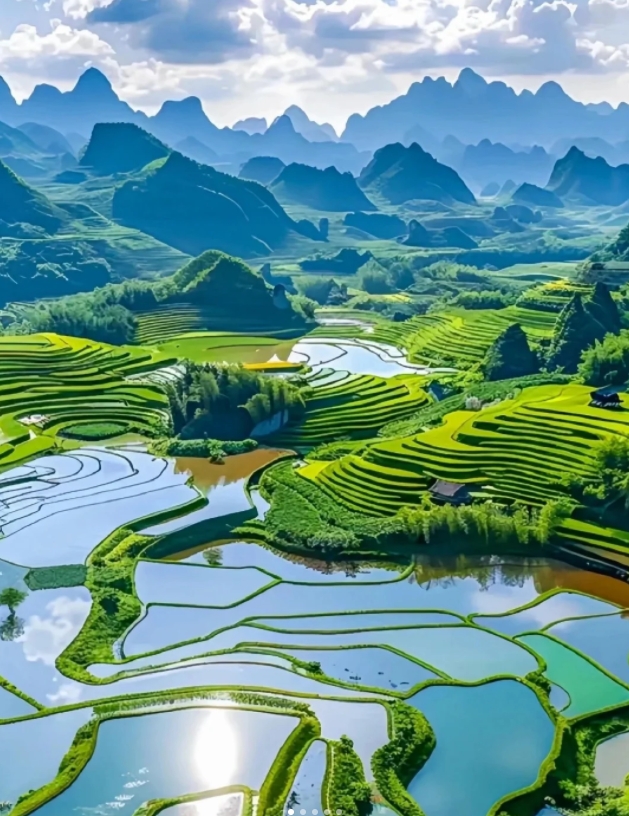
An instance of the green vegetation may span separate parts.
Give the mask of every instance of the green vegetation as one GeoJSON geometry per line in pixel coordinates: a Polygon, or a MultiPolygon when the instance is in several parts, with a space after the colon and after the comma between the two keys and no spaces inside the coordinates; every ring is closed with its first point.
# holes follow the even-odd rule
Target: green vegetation
{"type": "Polygon", "coordinates": [[[82,564],[76,564],[74,565],[64,565],[49,567],[40,567],[30,569],[26,574],[24,579],[26,584],[31,591],[69,587],[81,586],[85,583],[87,576],[87,567],[82,564]]]}
{"type": "Polygon", "coordinates": [[[539,365],[537,356],[530,348],[526,334],[518,324],[511,324],[494,342],[488,351],[484,363],[484,369],[485,377],[489,380],[496,380],[523,377],[533,374],[538,370],[539,365]]]}
{"type": "Polygon", "coordinates": [[[174,434],[185,439],[212,439],[245,440],[256,426],[268,420],[277,421],[280,425],[289,417],[297,418],[303,413],[304,403],[298,388],[289,381],[270,377],[235,366],[201,365],[189,362],[184,365],[183,374],[167,387],[174,434]]]}
{"type": "Polygon", "coordinates": [[[303,164],[294,163],[283,168],[270,185],[271,189],[280,201],[304,204],[315,210],[345,212],[349,210],[374,210],[374,206],[360,189],[352,173],[341,173],[334,167],[329,167],[323,170],[303,164]]]}
{"type": "Polygon", "coordinates": [[[78,423],[73,425],[69,425],[64,428],[60,435],[64,437],[69,438],[87,441],[94,441],[107,439],[125,434],[129,430],[129,426],[125,424],[112,422],[110,423],[102,422],[104,423],[78,423]]]}
{"type": "Polygon", "coordinates": [[[37,790],[29,792],[19,798],[11,812],[13,816],[28,816],[47,802],[59,795],[71,785],[86,765],[94,753],[99,723],[98,719],[93,719],[78,730],[70,748],[62,760],[57,776],[50,782],[37,790]]]}
{"type": "Polygon", "coordinates": [[[197,255],[209,249],[215,249],[245,257],[257,257],[269,254],[283,244],[291,232],[296,233],[305,229],[289,217],[269,190],[259,184],[230,176],[206,165],[200,165],[176,152],[166,158],[152,162],[136,177],[116,189],[113,199],[113,215],[125,225],[137,228],[186,253],[197,255]]]}
{"type": "Polygon", "coordinates": [[[149,372],[170,362],[166,356],[139,348],[115,347],[78,339],[53,335],[35,335],[0,339],[0,429],[5,437],[0,449],[0,466],[11,464],[55,447],[58,443],[58,436],[66,427],[84,423],[95,425],[116,423],[150,436],[162,433],[168,409],[168,398],[159,386],[143,379],[149,372]],[[140,378],[129,379],[130,375],[144,375],[140,378]]]}
{"type": "Polygon", "coordinates": [[[53,203],[43,194],[27,184],[14,173],[4,162],[0,161],[0,234],[6,237],[42,237],[57,232],[69,218],[64,211],[53,203]]]}
{"type": "Polygon", "coordinates": [[[192,439],[167,438],[155,440],[150,444],[149,449],[153,454],[161,456],[174,456],[208,458],[214,461],[218,461],[226,456],[242,454],[255,450],[258,446],[258,441],[251,439],[247,439],[235,441],[227,441],[215,439],[192,439]]]}
{"type": "Polygon", "coordinates": [[[288,798],[300,764],[313,740],[317,738],[321,732],[319,722],[314,716],[301,716],[299,724],[291,734],[278,753],[260,791],[258,808],[260,813],[276,816],[283,814],[285,804],[288,798]]]}
{"type": "Polygon", "coordinates": [[[79,162],[80,166],[88,168],[99,174],[107,175],[119,173],[127,173],[135,170],[139,170],[154,161],[165,158],[170,154],[170,150],[156,138],[136,125],[118,122],[119,123],[97,123],[94,127],[90,140],[79,162]]]}
{"type": "Polygon", "coordinates": [[[393,204],[398,204],[415,199],[424,199],[447,202],[453,200],[466,204],[474,204],[475,200],[472,193],[453,169],[436,161],[432,156],[415,143],[406,148],[399,142],[376,150],[373,159],[362,171],[359,178],[359,185],[369,193],[377,193],[393,204]]]}
{"type": "Polygon", "coordinates": [[[419,772],[431,755],[436,743],[435,735],[428,721],[420,712],[400,701],[387,703],[389,717],[390,741],[375,752],[372,758],[372,768],[379,791],[403,816],[424,816],[423,811],[407,792],[406,787],[415,775],[419,772]]]}
{"type": "Polygon", "coordinates": [[[21,304],[16,310],[16,319],[21,323],[9,326],[7,333],[52,332],[112,343],[131,343],[136,339],[147,344],[162,342],[177,334],[197,329],[234,330],[241,326],[249,332],[298,331],[305,326],[305,317],[298,301],[291,301],[285,294],[269,289],[260,275],[238,260],[217,252],[209,251],[188,263],[174,274],[156,281],[129,281],[105,286],[89,294],[80,294],[55,301],[39,302],[31,306],[21,304]]]}
{"type": "Polygon", "coordinates": [[[348,816],[367,816],[371,811],[371,789],[365,778],[362,762],[354,750],[352,739],[342,735],[339,741],[329,741],[329,748],[330,756],[325,784],[328,808],[334,812],[339,810],[348,816]]]}

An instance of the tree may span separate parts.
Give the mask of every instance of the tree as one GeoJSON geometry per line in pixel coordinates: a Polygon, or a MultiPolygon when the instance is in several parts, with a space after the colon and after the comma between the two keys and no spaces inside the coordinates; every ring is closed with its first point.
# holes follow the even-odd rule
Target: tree
{"type": "Polygon", "coordinates": [[[612,297],[608,287],[602,281],[598,281],[595,285],[593,292],[587,304],[588,310],[602,326],[606,333],[616,334],[620,331],[621,325],[621,316],[616,302],[612,297]]]}
{"type": "Polygon", "coordinates": [[[498,380],[526,376],[537,372],[539,368],[537,355],[531,349],[526,335],[519,324],[512,324],[497,338],[487,352],[484,363],[485,376],[489,380],[498,380]]]}
{"type": "Polygon", "coordinates": [[[26,598],[28,593],[22,590],[12,587],[4,588],[0,593],[0,606],[4,606],[8,607],[10,615],[14,617],[17,609],[26,598]]]}
{"type": "Polygon", "coordinates": [[[548,364],[550,368],[561,368],[567,373],[576,373],[582,352],[592,344],[596,338],[592,318],[584,307],[581,295],[576,293],[560,314],[556,324],[548,356],[548,364]]]}

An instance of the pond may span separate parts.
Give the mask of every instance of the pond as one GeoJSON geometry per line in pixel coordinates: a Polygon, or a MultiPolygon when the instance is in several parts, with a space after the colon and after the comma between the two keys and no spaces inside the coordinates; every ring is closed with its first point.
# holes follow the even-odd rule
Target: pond
{"type": "Polygon", "coordinates": [[[604,741],[597,746],[594,769],[596,778],[601,786],[622,787],[626,776],[629,772],[629,733],[623,733],[604,741]]]}
{"type": "Polygon", "coordinates": [[[205,564],[209,561],[223,567],[257,567],[289,582],[323,583],[356,582],[379,582],[396,580],[405,569],[407,565],[401,565],[396,569],[393,564],[388,568],[381,568],[365,563],[342,562],[338,563],[305,559],[298,556],[276,552],[266,547],[251,543],[235,541],[204,547],[170,556],[167,560],[173,562],[205,564]]]}
{"type": "Polygon", "coordinates": [[[574,717],[629,701],[629,690],[606,675],[587,660],[561,643],[542,634],[524,635],[519,639],[527,644],[543,657],[549,668],[545,673],[548,679],[564,688],[570,697],[570,703],[563,713],[568,717],[574,717]]]}
{"type": "Polygon", "coordinates": [[[64,756],[70,747],[78,729],[90,719],[92,712],[88,708],[4,725],[0,725],[0,755],[2,759],[2,772],[0,776],[0,801],[15,802],[19,796],[29,790],[39,788],[53,779],[64,756]]]}
{"type": "Polygon", "coordinates": [[[235,785],[244,785],[256,790],[260,788],[275,756],[297,723],[296,717],[238,709],[205,707],[166,711],[105,721],[100,726],[94,755],[73,786],[37,811],[42,816],[67,816],[75,811],[84,812],[114,813],[122,810],[130,814],[143,802],[150,799],[175,797],[235,785]]]}
{"type": "Polygon", "coordinates": [[[320,814],[323,814],[322,797],[321,791],[324,779],[327,761],[327,744],[321,740],[315,740],[309,748],[299,768],[284,810],[285,816],[292,816],[292,812],[298,813],[303,808],[309,816],[316,810],[320,814]]]}
{"type": "Polygon", "coordinates": [[[241,793],[230,793],[228,794],[210,796],[190,802],[181,803],[165,809],[160,812],[164,816],[241,816],[244,806],[244,795],[241,793]]]}
{"type": "Polygon", "coordinates": [[[556,623],[548,629],[548,633],[582,652],[625,683],[629,683],[629,619],[622,614],[556,623]]]}
{"type": "Polygon", "coordinates": [[[165,509],[185,506],[197,496],[196,491],[186,484],[186,476],[175,473],[173,463],[142,452],[84,448],[71,454],[43,457],[33,462],[34,477],[15,485],[0,486],[0,557],[13,563],[31,567],[81,563],[91,551],[115,529],[131,521],[165,509]]]}
{"type": "Polygon", "coordinates": [[[312,699],[307,702],[315,713],[321,724],[322,736],[329,740],[338,740],[345,734],[353,740],[355,750],[362,762],[365,775],[369,782],[373,779],[371,768],[371,757],[376,750],[389,741],[386,710],[384,706],[373,702],[358,702],[312,699]]]}
{"type": "Polygon", "coordinates": [[[376,342],[346,341],[319,337],[315,340],[298,341],[289,355],[289,362],[306,362],[315,372],[325,368],[347,371],[354,374],[369,375],[387,377],[415,371],[419,373],[428,373],[431,369],[415,365],[407,361],[405,354],[396,347],[376,342]]]}
{"type": "Polygon", "coordinates": [[[296,649],[285,650],[299,660],[318,663],[325,675],[347,683],[354,683],[358,685],[387,690],[407,690],[427,680],[435,678],[437,675],[419,664],[385,648],[361,647],[338,649],[296,649]]]}
{"type": "Polygon", "coordinates": [[[509,615],[491,617],[487,616],[474,617],[474,622],[481,626],[510,635],[520,634],[528,631],[541,629],[557,621],[593,615],[610,614],[618,611],[615,606],[589,596],[571,592],[560,592],[534,605],[509,615]]]}
{"type": "Polygon", "coordinates": [[[273,582],[274,578],[255,568],[216,569],[205,566],[139,561],[135,573],[135,585],[138,596],[144,604],[153,603],[198,605],[225,607],[239,602],[273,582]]]}
{"type": "Polygon", "coordinates": [[[10,719],[28,715],[34,713],[36,709],[30,704],[20,697],[14,694],[0,685],[0,720],[5,719],[10,719]]]}
{"type": "MultiPolygon", "coordinates": [[[[209,640],[190,645],[192,650],[180,655],[189,657],[207,652],[233,648],[241,643],[267,645],[273,649],[275,645],[300,646],[315,648],[354,645],[387,645],[418,659],[454,678],[471,681],[498,674],[510,674],[521,676],[537,669],[538,663],[534,656],[513,642],[476,628],[463,625],[459,626],[372,630],[343,633],[316,634],[271,632],[252,626],[241,626],[219,633],[209,640]]],[[[164,654],[146,658],[146,662],[163,662],[173,655],[164,654]]],[[[162,619],[153,618],[162,625],[167,625],[162,619]]],[[[184,626],[182,617],[178,617],[179,624],[184,626]]],[[[153,611],[166,608],[152,607],[153,611]]]]}
{"type": "Polygon", "coordinates": [[[541,764],[550,751],[554,735],[554,727],[535,695],[528,687],[514,681],[504,680],[473,687],[432,687],[424,690],[408,701],[426,716],[433,728],[437,742],[432,755],[408,786],[409,792],[428,816],[485,816],[493,805],[504,796],[525,787],[535,781],[541,764]]]}

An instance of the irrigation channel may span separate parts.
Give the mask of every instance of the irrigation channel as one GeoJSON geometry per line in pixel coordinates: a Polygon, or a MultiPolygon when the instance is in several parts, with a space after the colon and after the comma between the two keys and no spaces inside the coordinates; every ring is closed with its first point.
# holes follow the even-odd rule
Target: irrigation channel
{"type": "MultiPolygon", "coordinates": [[[[341,736],[348,735],[373,793],[375,816],[394,816],[373,772],[372,757],[393,737],[390,705],[400,700],[426,717],[436,737],[436,747],[406,787],[426,816],[495,816],[503,803],[538,782],[562,724],[629,701],[628,636],[629,585],[621,580],[548,558],[450,557],[418,553],[407,563],[332,563],[283,554],[230,533],[241,523],[264,517],[269,505],[247,480],[286,451],[261,448],[219,464],[151,456],[139,444],[113,443],[38,458],[0,474],[0,589],[12,587],[26,594],[16,609],[0,608],[0,799],[8,813],[52,816],[166,813],[170,816],[242,816],[272,805],[310,814],[325,809],[337,764],[334,759],[341,736]],[[125,586],[128,619],[121,632],[108,628],[120,610],[106,592],[94,590],[95,564],[115,587],[125,586]],[[270,783],[307,720],[317,722],[282,787],[270,783]],[[126,573],[115,572],[111,554],[129,545],[126,573]],[[529,679],[540,669],[552,685],[549,699],[529,679]],[[128,544],[141,539],[140,555],[128,544]]],[[[626,734],[599,744],[595,770],[602,784],[618,784],[629,770],[626,734]]],[[[322,367],[330,363],[327,346],[319,343],[322,367]]]]}

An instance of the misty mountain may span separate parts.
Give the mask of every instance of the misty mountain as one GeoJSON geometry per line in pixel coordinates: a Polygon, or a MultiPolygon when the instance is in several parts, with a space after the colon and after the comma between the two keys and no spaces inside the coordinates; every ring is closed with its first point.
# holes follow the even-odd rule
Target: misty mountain
{"type": "Polygon", "coordinates": [[[341,173],[334,167],[329,167],[324,170],[301,164],[293,163],[284,168],[271,185],[271,189],[280,201],[303,204],[314,209],[332,212],[346,212],[354,210],[372,210],[377,209],[359,187],[354,176],[350,173],[341,173]]]}
{"type": "Polygon", "coordinates": [[[262,184],[267,185],[274,181],[286,166],[281,160],[276,157],[262,156],[257,156],[248,160],[241,168],[239,174],[239,178],[258,182],[262,184]]]}
{"type": "Polygon", "coordinates": [[[565,199],[571,199],[586,204],[598,204],[617,206],[629,200],[629,164],[623,164],[616,167],[610,166],[603,157],[591,158],[576,147],[572,147],[566,155],[555,163],[547,188],[555,194],[565,199]]]}
{"type": "Polygon", "coordinates": [[[476,143],[488,137],[492,142],[536,144],[549,148],[559,139],[602,136],[611,141],[626,139],[629,131],[629,105],[623,103],[610,112],[590,107],[574,100],[555,82],[546,82],[535,93],[525,90],[518,94],[503,82],[487,82],[472,70],[466,67],[452,85],[443,77],[436,79],[428,77],[411,85],[407,93],[382,106],[374,107],[364,115],[354,114],[349,118],[341,140],[353,143],[360,150],[374,150],[384,144],[403,140],[408,132],[418,125],[438,139],[442,139],[451,134],[466,143],[476,143]]]}
{"type": "Polygon", "coordinates": [[[202,164],[210,164],[214,162],[219,158],[217,153],[193,136],[189,136],[173,145],[176,150],[189,158],[202,164]]]}
{"type": "Polygon", "coordinates": [[[311,120],[303,110],[296,105],[292,105],[284,111],[284,115],[289,117],[296,131],[312,142],[331,141],[338,141],[338,136],[332,125],[327,123],[319,124],[311,120]]]}
{"type": "Polygon", "coordinates": [[[460,162],[452,164],[467,183],[477,189],[481,189],[490,182],[496,182],[501,185],[508,179],[513,179],[516,183],[527,182],[542,186],[547,182],[555,159],[541,147],[535,145],[529,152],[516,152],[502,143],[493,143],[486,138],[476,145],[465,146],[460,162]]]}
{"type": "Polygon", "coordinates": [[[439,162],[415,143],[408,147],[396,142],[377,150],[372,160],[361,173],[359,179],[360,186],[369,193],[376,193],[381,195],[391,203],[398,204],[417,199],[435,200],[445,203],[456,201],[467,204],[475,204],[474,196],[455,170],[439,162]]]}
{"type": "Polygon", "coordinates": [[[511,197],[513,202],[530,207],[555,208],[561,208],[564,206],[562,201],[556,193],[551,190],[542,188],[536,185],[528,183],[523,183],[514,191],[511,197]]]}
{"type": "Polygon", "coordinates": [[[152,135],[136,125],[128,123],[101,123],[95,125],[91,138],[79,162],[81,168],[89,168],[99,175],[111,175],[117,173],[128,173],[142,168],[153,161],[164,158],[169,155],[170,149],[152,135]]]}
{"type": "Polygon", "coordinates": [[[39,149],[48,154],[62,154],[66,153],[74,155],[76,151],[67,138],[61,132],[42,124],[32,122],[28,122],[20,125],[17,129],[23,132],[39,149]]]}
{"type": "Polygon", "coordinates": [[[233,126],[233,130],[239,130],[244,131],[252,135],[256,133],[263,133],[267,130],[268,126],[267,120],[265,118],[253,117],[249,117],[238,121],[233,126]]]}
{"type": "Polygon", "coordinates": [[[209,249],[217,249],[244,257],[261,256],[280,246],[290,232],[302,232],[302,226],[291,219],[268,189],[257,183],[239,179],[193,161],[177,153],[172,153],[166,158],[153,162],[138,175],[117,188],[113,200],[113,216],[124,224],[138,229],[182,251],[195,255],[209,249]]]}

